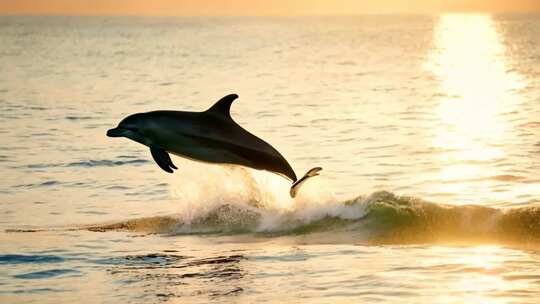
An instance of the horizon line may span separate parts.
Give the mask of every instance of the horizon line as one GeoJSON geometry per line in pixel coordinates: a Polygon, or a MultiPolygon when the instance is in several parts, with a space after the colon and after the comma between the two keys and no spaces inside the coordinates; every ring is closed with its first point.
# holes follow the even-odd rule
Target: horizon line
{"type": "Polygon", "coordinates": [[[340,13],[332,14],[245,14],[173,14],[140,14],[118,13],[93,14],[91,13],[69,13],[69,14],[54,12],[47,13],[9,12],[0,12],[0,17],[344,17],[367,16],[390,16],[394,15],[413,16],[435,16],[449,14],[476,14],[493,15],[516,14],[529,14],[533,15],[540,14],[540,10],[530,11],[514,11],[460,10],[454,10],[450,11],[430,12],[368,12],[345,14],[340,13]]]}

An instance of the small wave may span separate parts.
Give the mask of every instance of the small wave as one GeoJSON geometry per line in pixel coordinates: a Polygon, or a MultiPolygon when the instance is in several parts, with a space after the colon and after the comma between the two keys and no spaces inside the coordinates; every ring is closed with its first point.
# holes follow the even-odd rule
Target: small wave
{"type": "Polygon", "coordinates": [[[96,263],[106,265],[138,266],[144,266],[148,265],[159,266],[165,266],[169,265],[176,264],[180,261],[185,259],[188,257],[171,254],[155,253],[140,255],[130,255],[123,257],[117,257],[95,261],[96,263]]]}
{"type": "Polygon", "coordinates": [[[74,121],[83,120],[89,120],[94,119],[94,117],[88,116],[66,116],[65,119],[74,121]]]}
{"type": "Polygon", "coordinates": [[[60,263],[64,261],[64,259],[60,257],[52,255],[26,255],[9,254],[5,255],[0,255],[0,265],[11,264],[32,264],[53,263],[60,263]]]}
{"type": "Polygon", "coordinates": [[[70,274],[72,277],[75,273],[76,274],[80,275],[80,272],[76,270],[70,269],[50,269],[52,270],[48,270],[32,272],[16,275],[13,276],[13,278],[20,279],[46,279],[58,276],[66,275],[70,274]]]}
{"type": "Polygon", "coordinates": [[[64,166],[69,167],[98,167],[102,166],[109,167],[120,166],[124,165],[141,164],[147,163],[150,161],[143,159],[133,159],[131,160],[123,160],[125,161],[119,160],[115,161],[109,160],[91,160],[75,162],[70,163],[64,166]]]}
{"type": "Polygon", "coordinates": [[[37,185],[38,186],[51,186],[59,184],[61,182],[54,180],[49,180],[51,181],[46,181],[42,183],[37,185]]]}
{"type": "Polygon", "coordinates": [[[339,65],[346,66],[356,66],[357,64],[356,62],[352,61],[344,61],[336,63],[339,65]]]}
{"type": "Polygon", "coordinates": [[[181,215],[134,219],[115,223],[82,227],[89,230],[101,232],[115,230],[170,234],[236,234],[249,233],[258,236],[312,235],[326,233],[337,239],[339,235],[354,243],[389,243],[394,244],[452,242],[482,242],[495,243],[536,242],[540,241],[540,207],[527,207],[508,209],[500,209],[476,205],[467,205],[461,206],[430,203],[417,198],[398,196],[392,193],[381,191],[366,197],[361,196],[353,199],[320,206],[318,210],[301,208],[285,212],[277,212],[252,205],[222,204],[188,220],[182,219],[181,215]]]}
{"type": "MultiPolygon", "coordinates": [[[[31,169],[44,169],[48,168],[69,167],[83,167],[87,168],[98,167],[110,167],[128,165],[137,165],[147,163],[150,161],[143,159],[131,159],[129,160],[118,160],[114,161],[110,160],[87,160],[68,163],[52,163],[32,164],[26,165],[22,168],[31,169]]],[[[20,166],[15,168],[21,168],[20,166]]]]}
{"type": "Polygon", "coordinates": [[[485,181],[490,180],[503,182],[524,183],[537,182],[534,180],[530,180],[523,176],[507,174],[501,174],[503,175],[484,176],[472,178],[452,179],[450,179],[438,181],[440,183],[446,183],[451,184],[457,182],[455,181],[468,182],[474,182],[485,181]]]}
{"type": "Polygon", "coordinates": [[[491,179],[499,181],[503,181],[512,182],[522,181],[526,179],[525,177],[521,176],[506,174],[504,175],[500,175],[492,176],[491,179]]]}
{"type": "MultiPolygon", "coordinates": [[[[98,261],[98,263],[106,265],[110,273],[116,275],[128,276],[124,282],[134,282],[133,276],[136,275],[136,281],[152,285],[156,282],[161,282],[165,278],[167,285],[174,286],[181,286],[193,284],[197,285],[202,280],[215,283],[204,287],[204,290],[198,291],[197,294],[202,295],[207,294],[213,297],[215,296],[235,294],[244,290],[240,287],[231,286],[218,283],[223,280],[235,282],[245,276],[245,271],[239,264],[247,258],[242,255],[225,255],[213,256],[202,258],[177,256],[161,253],[154,253],[142,255],[131,255],[98,261]]],[[[183,298],[190,295],[193,291],[192,289],[176,288],[173,293],[166,290],[163,292],[155,294],[160,301],[177,298],[183,298]]]]}
{"type": "MultiPolygon", "coordinates": [[[[291,202],[290,206],[280,203],[284,198],[273,197],[262,193],[255,195],[259,199],[254,199],[251,195],[226,197],[222,194],[211,197],[207,191],[200,196],[182,197],[196,202],[180,205],[179,213],[174,215],[139,218],[116,222],[75,227],[69,229],[82,229],[96,232],[117,231],[171,235],[191,235],[206,234],[229,235],[248,234],[254,237],[301,236],[314,242],[337,242],[379,244],[446,243],[500,243],[516,245],[531,244],[540,244],[540,206],[528,206],[503,209],[478,205],[452,205],[432,203],[413,197],[400,196],[384,191],[376,192],[368,196],[359,196],[349,200],[339,200],[330,197],[324,201],[319,193],[291,202]],[[272,203],[263,201],[269,197],[272,203]]],[[[12,229],[6,232],[38,232],[42,230],[23,231],[12,229]]],[[[157,261],[163,257],[156,257],[157,261]]]]}
{"type": "Polygon", "coordinates": [[[38,294],[40,293],[47,294],[55,292],[65,292],[66,290],[67,289],[49,288],[30,288],[26,289],[18,289],[14,290],[0,291],[0,294],[4,293],[5,294],[11,294],[9,293],[16,294],[38,294]]]}
{"type": "Polygon", "coordinates": [[[55,186],[61,184],[61,182],[54,180],[48,180],[50,181],[46,181],[39,183],[21,184],[13,186],[16,188],[29,188],[48,187],[55,186]]]}

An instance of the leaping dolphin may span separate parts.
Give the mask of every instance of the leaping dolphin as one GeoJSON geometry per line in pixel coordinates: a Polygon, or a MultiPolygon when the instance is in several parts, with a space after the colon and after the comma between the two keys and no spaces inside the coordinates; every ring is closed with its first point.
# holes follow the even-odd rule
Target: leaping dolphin
{"type": "Polygon", "coordinates": [[[107,131],[107,137],[126,137],[149,147],[153,158],[160,168],[169,173],[173,173],[173,169],[177,169],[170,158],[169,153],[197,161],[212,163],[234,164],[272,172],[280,175],[294,182],[290,189],[290,196],[294,198],[302,184],[311,177],[317,176],[322,167],[311,168],[302,178],[297,179],[296,174],[284,157],[268,143],[245,130],[233,120],[230,114],[230,108],[233,101],[239,97],[235,94],[231,94],[222,98],[206,111],[200,112],[172,111],[155,111],[130,115],[122,120],[116,128],[107,131]]]}

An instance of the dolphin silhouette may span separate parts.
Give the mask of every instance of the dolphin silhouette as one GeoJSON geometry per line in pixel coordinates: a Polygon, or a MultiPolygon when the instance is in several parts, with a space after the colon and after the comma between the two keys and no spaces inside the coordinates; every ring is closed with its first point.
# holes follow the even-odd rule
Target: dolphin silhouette
{"type": "Polygon", "coordinates": [[[230,108],[233,101],[239,97],[235,94],[231,94],[222,98],[206,111],[200,112],[174,111],[155,111],[130,115],[122,120],[116,128],[107,131],[107,137],[125,137],[149,147],[152,157],[160,168],[169,173],[173,173],[173,169],[178,169],[173,163],[168,153],[194,160],[209,163],[233,164],[276,173],[294,182],[290,189],[290,196],[294,198],[302,184],[311,177],[319,175],[320,167],[311,168],[302,178],[297,179],[296,174],[287,161],[276,149],[263,140],[245,130],[233,120],[230,114],[230,108]]]}

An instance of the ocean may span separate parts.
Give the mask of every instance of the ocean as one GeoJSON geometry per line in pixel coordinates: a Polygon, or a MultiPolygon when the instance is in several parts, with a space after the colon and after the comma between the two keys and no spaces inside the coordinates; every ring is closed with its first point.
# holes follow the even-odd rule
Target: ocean
{"type": "Polygon", "coordinates": [[[540,14],[485,15],[477,14],[448,14],[437,16],[385,15],[319,17],[0,17],[0,303],[263,303],[536,303],[540,302],[540,32],[540,14]],[[178,171],[167,175],[154,163],[147,147],[123,138],[109,138],[104,134],[128,114],[157,110],[203,111],[230,92],[240,96],[232,105],[232,119],[282,152],[299,176],[314,166],[324,167],[321,175],[306,182],[295,199],[289,197],[289,182],[276,174],[233,166],[209,165],[173,156],[178,171]]]}

